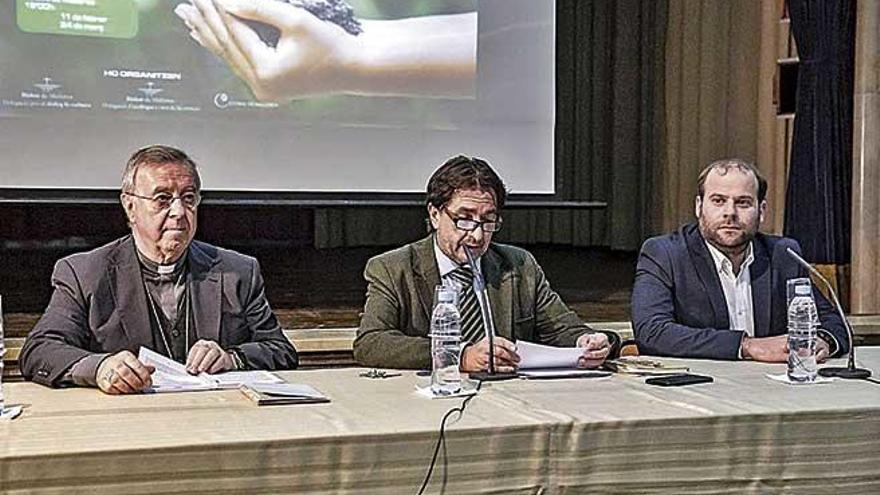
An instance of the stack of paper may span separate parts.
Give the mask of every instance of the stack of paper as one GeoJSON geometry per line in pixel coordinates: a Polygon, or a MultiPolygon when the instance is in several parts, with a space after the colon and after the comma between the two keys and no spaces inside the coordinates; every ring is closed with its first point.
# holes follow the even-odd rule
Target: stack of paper
{"type": "Polygon", "coordinates": [[[623,356],[615,360],[610,360],[606,362],[605,366],[618,373],[644,375],[659,375],[681,373],[690,371],[688,367],[684,365],[661,360],[654,358],[649,358],[641,356],[623,356]]]}
{"type": "Polygon", "coordinates": [[[242,393],[258,405],[274,405],[330,402],[329,398],[314,388],[308,385],[300,384],[282,383],[278,384],[266,383],[251,383],[240,386],[242,393]]]}

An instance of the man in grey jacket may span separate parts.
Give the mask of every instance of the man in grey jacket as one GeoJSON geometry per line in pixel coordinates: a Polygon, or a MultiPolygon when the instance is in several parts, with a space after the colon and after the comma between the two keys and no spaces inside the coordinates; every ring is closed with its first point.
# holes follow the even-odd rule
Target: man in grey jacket
{"type": "Polygon", "coordinates": [[[150,388],[153,368],[137,360],[136,354],[142,345],[185,364],[189,373],[212,373],[240,369],[287,369],[297,366],[297,352],[285,337],[267,301],[258,263],[254,258],[193,240],[196,229],[201,182],[197,166],[183,151],[158,145],[137,150],[126,165],[120,198],[132,233],[90,252],[76,254],[57,261],[52,278],[54,292],[45,313],[26,339],[20,358],[24,377],[49,386],[96,386],[108,394],[134,393],[150,388]]]}

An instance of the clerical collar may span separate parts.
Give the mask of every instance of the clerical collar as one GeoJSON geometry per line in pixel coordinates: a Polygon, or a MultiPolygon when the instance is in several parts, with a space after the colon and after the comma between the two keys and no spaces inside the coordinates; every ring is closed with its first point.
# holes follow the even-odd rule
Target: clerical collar
{"type": "Polygon", "coordinates": [[[169,264],[160,264],[150,259],[142,253],[136,247],[136,252],[140,263],[143,270],[150,274],[165,277],[179,275],[184,269],[186,265],[187,255],[186,251],[176,262],[169,264]]]}

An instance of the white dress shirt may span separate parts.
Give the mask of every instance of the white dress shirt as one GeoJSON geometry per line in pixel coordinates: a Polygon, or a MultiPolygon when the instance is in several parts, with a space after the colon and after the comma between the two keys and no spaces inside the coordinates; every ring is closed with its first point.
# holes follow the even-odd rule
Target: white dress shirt
{"type": "Polygon", "coordinates": [[[727,256],[711,244],[706,242],[709,251],[713,259],[722,287],[727,306],[730,325],[730,329],[744,331],[749,337],[754,337],[754,326],[753,305],[750,274],[750,265],[754,262],[753,245],[749,243],[745,259],[741,266],[738,274],[733,274],[733,264],[727,256]]]}

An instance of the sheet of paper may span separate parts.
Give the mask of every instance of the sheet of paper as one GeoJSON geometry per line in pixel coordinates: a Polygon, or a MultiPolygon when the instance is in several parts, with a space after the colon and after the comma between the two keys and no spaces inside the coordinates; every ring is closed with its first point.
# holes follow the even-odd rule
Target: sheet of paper
{"type": "Polygon", "coordinates": [[[285,384],[284,380],[272,373],[264,370],[254,370],[252,371],[235,371],[227,372],[211,375],[205,374],[201,375],[203,378],[215,380],[219,388],[237,388],[241,385],[255,385],[276,384],[285,384]]]}
{"type": "Polygon", "coordinates": [[[264,370],[224,372],[212,375],[204,373],[195,376],[188,373],[184,365],[144,347],[140,347],[138,359],[145,364],[153,365],[156,369],[152,376],[154,392],[175,392],[205,390],[221,388],[237,388],[242,385],[261,384],[275,384],[284,383],[284,380],[269,372],[264,370]]]}
{"type": "Polygon", "coordinates": [[[572,369],[576,368],[578,359],[583,354],[583,349],[577,348],[571,348],[555,347],[532,343],[520,340],[516,343],[518,353],[521,359],[518,367],[522,370],[534,368],[568,368],[572,369]]]}
{"type": "Polygon", "coordinates": [[[815,381],[811,382],[797,382],[791,381],[788,377],[786,373],[777,375],[769,374],[764,375],[768,378],[775,381],[791,385],[798,386],[805,386],[823,384],[827,383],[831,383],[835,380],[832,378],[817,376],[815,381]]]}
{"type": "Polygon", "coordinates": [[[217,384],[200,376],[190,375],[183,364],[177,362],[145,347],[140,347],[138,355],[138,360],[145,364],[153,365],[156,369],[152,376],[152,386],[151,391],[159,393],[166,392],[179,392],[216,389],[217,384]]]}
{"type": "Polygon", "coordinates": [[[285,383],[280,383],[254,383],[247,385],[251,388],[261,393],[275,396],[286,397],[299,397],[320,399],[327,397],[310,385],[301,384],[285,383]]]}
{"type": "Polygon", "coordinates": [[[5,420],[10,421],[18,417],[21,413],[23,409],[19,404],[14,406],[10,406],[0,410],[0,420],[5,420]]]}
{"type": "Polygon", "coordinates": [[[465,397],[477,394],[477,390],[474,388],[468,388],[464,386],[456,393],[448,395],[435,395],[432,393],[430,385],[420,387],[417,384],[416,389],[416,394],[424,398],[432,399],[445,399],[465,397]]]}
{"type": "Polygon", "coordinates": [[[160,372],[173,375],[188,375],[184,365],[145,347],[140,347],[138,355],[138,360],[145,364],[154,366],[156,368],[156,372],[160,372]]]}

